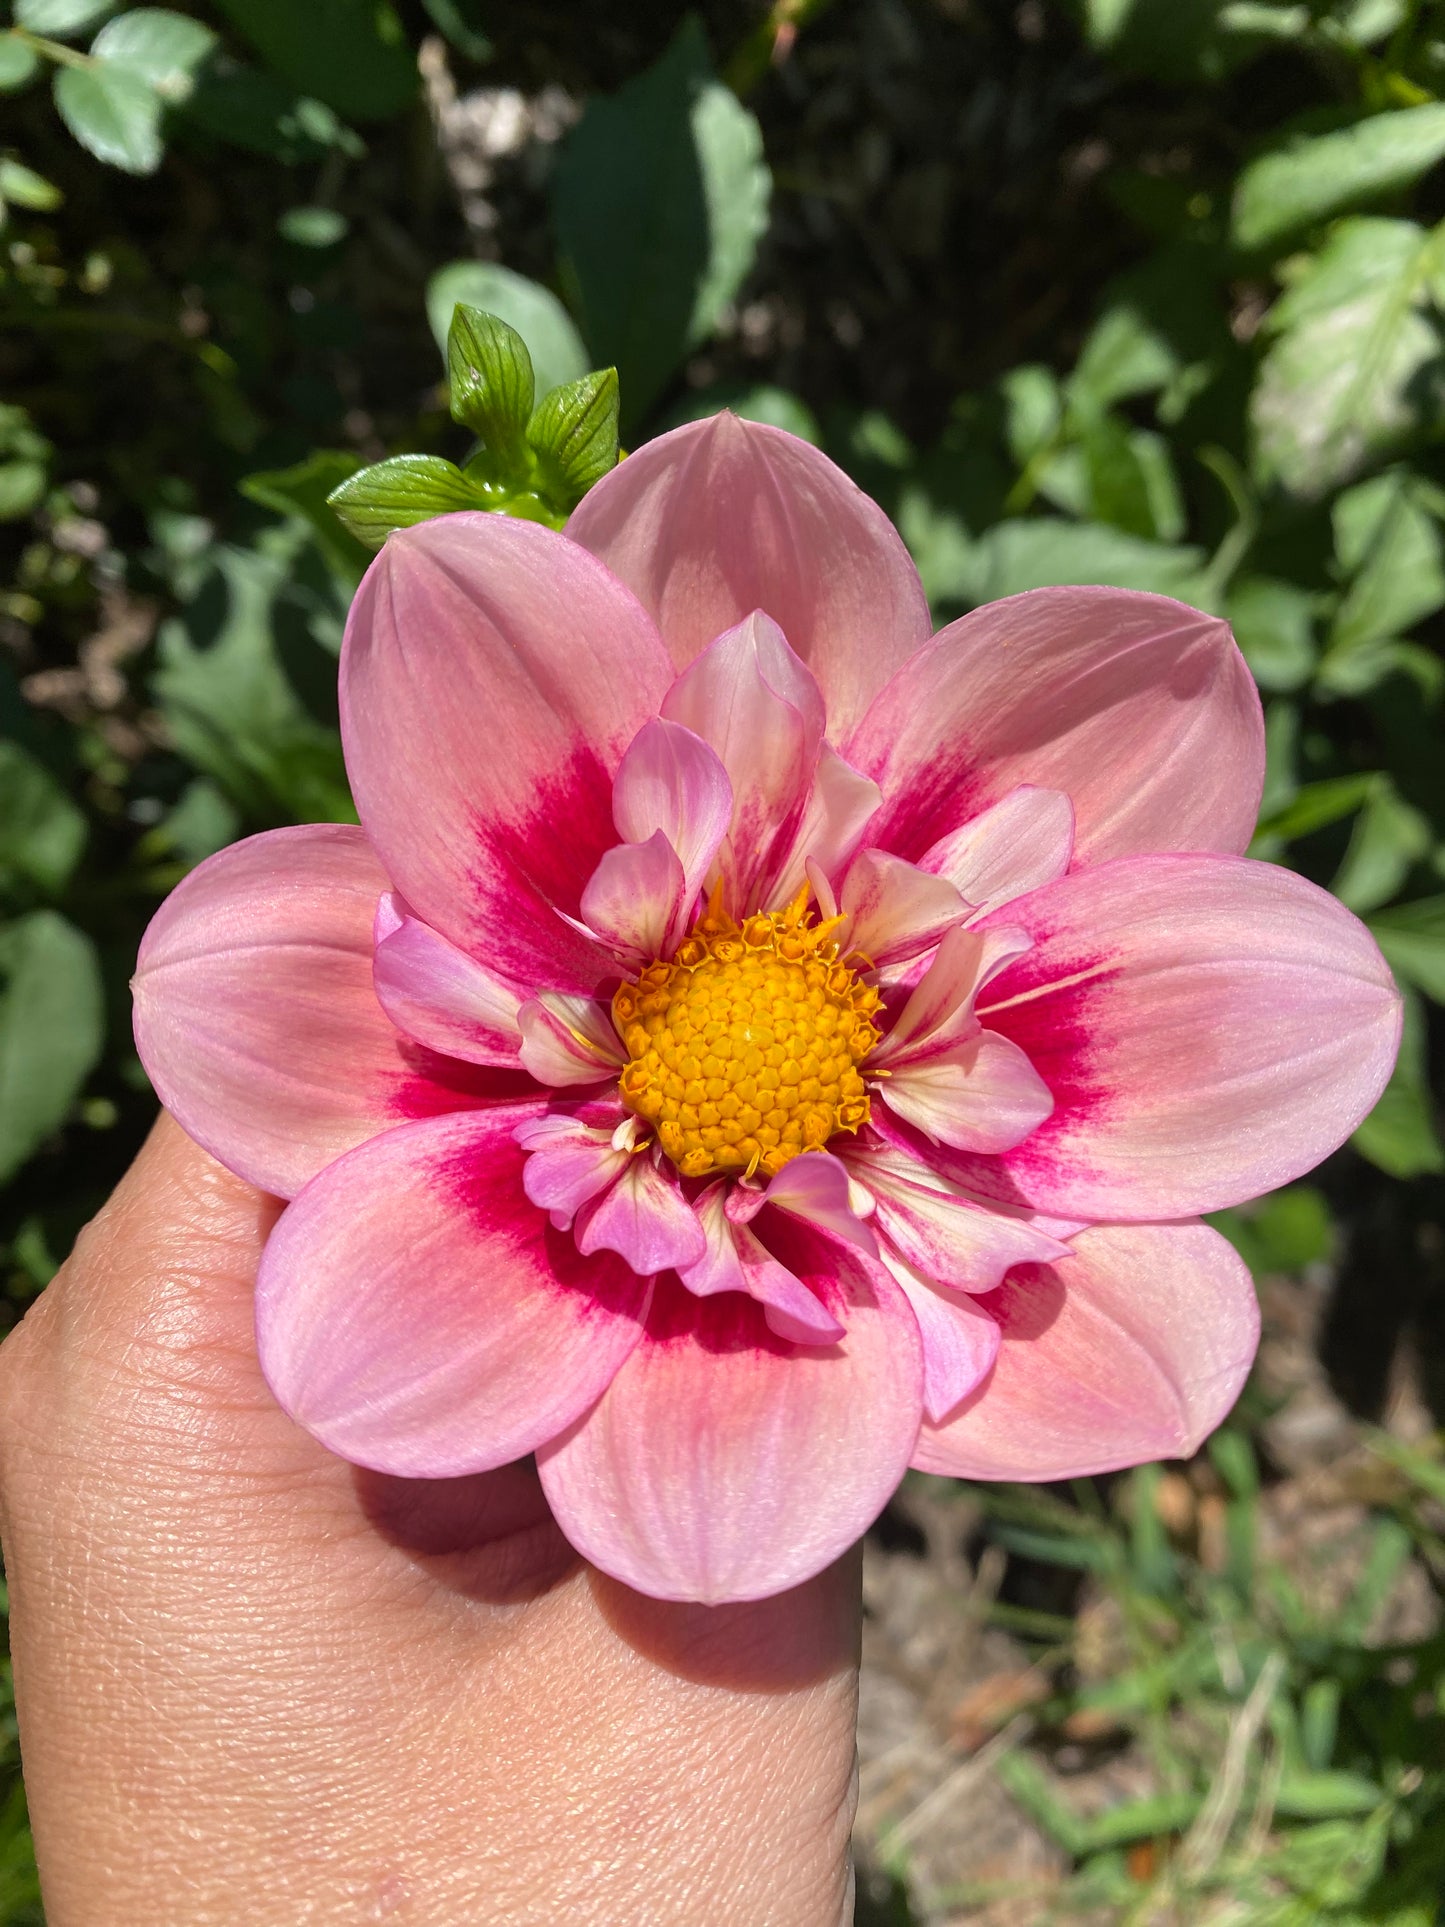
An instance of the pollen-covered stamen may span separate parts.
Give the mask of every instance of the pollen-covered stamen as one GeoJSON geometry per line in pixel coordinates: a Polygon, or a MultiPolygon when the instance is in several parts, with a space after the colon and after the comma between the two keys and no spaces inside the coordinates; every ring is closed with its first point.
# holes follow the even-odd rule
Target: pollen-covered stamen
{"type": "Polygon", "coordinates": [[[856,1131],[869,1117],[869,1099],[859,1067],[880,1037],[874,1021],[880,998],[841,957],[832,933],[840,919],[814,923],[805,887],[785,911],[749,916],[739,926],[713,901],[669,961],[656,960],[613,996],[613,1016],[630,1058],[619,1079],[622,1102],[654,1127],[659,1145],[685,1175],[776,1173],[799,1152],[821,1148],[837,1131],[856,1131]]]}

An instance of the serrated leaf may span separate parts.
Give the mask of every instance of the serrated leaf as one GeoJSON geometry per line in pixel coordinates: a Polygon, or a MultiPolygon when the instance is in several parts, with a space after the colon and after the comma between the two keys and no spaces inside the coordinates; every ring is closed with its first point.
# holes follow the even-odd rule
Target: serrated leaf
{"type": "Polygon", "coordinates": [[[535,382],[529,350],[520,334],[498,317],[461,302],[455,309],[448,333],[447,356],[452,417],[472,429],[485,446],[488,474],[496,480],[525,479],[527,471],[526,436],[535,398],[535,382]]]}
{"type": "Polygon", "coordinates": [[[15,19],[18,26],[38,34],[64,40],[82,33],[114,10],[116,0],[15,0],[15,19]]]}
{"type": "Polygon", "coordinates": [[[28,85],[38,72],[41,65],[40,58],[29,45],[13,33],[0,30],[0,93],[17,91],[28,85]]]}
{"type": "Polygon", "coordinates": [[[1441,352],[1439,300],[1445,291],[1445,226],[1428,232],[1411,222],[1357,216],[1343,222],[1270,312],[1266,325],[1272,340],[1251,398],[1251,421],[1262,477],[1305,499],[1314,499],[1351,478],[1370,462],[1441,425],[1445,417],[1445,359],[1441,352]]]}
{"type": "Polygon", "coordinates": [[[84,849],[88,832],[85,816],[43,765],[12,741],[0,740],[0,889],[12,890],[18,885],[29,884],[51,895],[58,895],[70,877],[84,849]]]}
{"type": "Polygon", "coordinates": [[[351,120],[381,119],[400,111],[416,96],[418,71],[403,27],[389,0],[308,0],[300,7],[292,0],[217,0],[218,9],[278,75],[305,94],[324,102],[351,120]]]}
{"type": "Polygon", "coordinates": [[[418,454],[396,456],[362,470],[338,488],[326,499],[345,527],[368,548],[379,549],[393,530],[412,526],[443,513],[484,507],[484,498],[455,465],[439,457],[418,454]]]}
{"type": "Polygon", "coordinates": [[[428,318],[439,348],[446,356],[449,331],[457,303],[465,303],[497,317],[515,330],[525,342],[532,361],[536,390],[540,394],[578,379],[590,366],[587,351],[567,311],[548,288],[496,263],[457,261],[438,270],[428,282],[426,298],[428,318]]]}
{"type": "Polygon", "coordinates": [[[102,1049],[104,1024],[101,976],[95,950],[88,937],[53,911],[39,910],[0,929],[0,1157],[0,1184],[7,1180],[63,1122],[102,1049]]]}
{"type": "Polygon", "coordinates": [[[1412,184],[1445,155],[1445,103],[1431,103],[1366,118],[1353,126],[1312,138],[1295,140],[1279,151],[1262,155],[1242,171],[1235,192],[1231,215],[1235,244],[1249,250],[1266,247],[1323,220],[1412,184]]]}
{"type": "Polygon", "coordinates": [[[611,97],[594,99],[567,141],[554,178],[554,209],[563,258],[596,359],[617,367],[628,423],[643,417],[685,354],[707,338],[748,272],[766,225],[771,183],[757,121],[715,77],[701,26],[689,16],[660,60],[611,97]]]}
{"type": "Polygon", "coordinates": [[[619,389],[616,369],[605,369],[546,395],[526,428],[527,441],[536,453],[544,494],[569,511],[595,482],[617,465],[618,452],[619,389]]]}
{"type": "Polygon", "coordinates": [[[78,142],[100,161],[134,175],[154,173],[162,158],[163,150],[160,134],[161,100],[149,84],[124,68],[99,64],[83,68],[63,67],[56,74],[53,85],[55,105],[64,122],[78,142]]]}
{"type": "Polygon", "coordinates": [[[195,72],[219,42],[217,35],[201,22],[165,9],[139,7],[112,19],[101,30],[90,48],[93,57],[137,75],[169,102],[182,102],[192,91],[195,72]]]}

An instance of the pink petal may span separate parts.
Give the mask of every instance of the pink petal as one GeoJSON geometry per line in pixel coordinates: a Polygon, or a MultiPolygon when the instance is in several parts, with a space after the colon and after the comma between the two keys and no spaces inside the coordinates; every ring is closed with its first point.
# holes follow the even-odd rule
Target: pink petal
{"type": "Polygon", "coordinates": [[[1036,943],[978,1002],[980,1020],[1020,1045],[1055,1096],[1055,1112],[1027,1142],[995,1163],[964,1160],[957,1170],[971,1188],[1081,1219],[1168,1219],[1236,1203],[1301,1175],[1337,1146],[1371,1109],[1387,1079],[1397,1051],[1401,1005],[1389,972],[1369,932],[1338,901],[1284,868],[1240,859],[1156,856],[1126,859],[1063,879],[998,913],[1030,931],[1036,943]]]}
{"type": "Polygon", "coordinates": [[[577,916],[583,885],[615,838],[611,811],[613,774],[644,720],[656,713],[673,671],[652,623],[627,590],[566,538],[535,524],[483,512],[442,516],[393,535],[370,568],[352,605],[341,666],[341,718],[349,773],[363,823],[399,890],[422,920],[512,983],[591,992],[605,969],[590,942],[564,919],[577,916]]]}
{"type": "Polygon", "coordinates": [[[823,687],[834,732],[850,727],[888,677],[931,632],[927,604],[912,560],[886,516],[816,449],[781,431],[726,414],[678,429],[639,448],[591,490],[568,524],[567,534],[602,558],[637,594],[655,618],[680,669],[722,632],[759,608],[778,623],[823,687]]]}
{"type": "Polygon", "coordinates": [[[675,1173],[662,1170],[648,1151],[631,1156],[625,1169],[612,1189],[580,1214],[577,1226],[578,1249],[586,1255],[603,1248],[620,1253],[637,1273],[644,1276],[697,1263],[704,1255],[707,1243],[696,1213],[683,1195],[675,1173]]]}
{"type": "Polygon", "coordinates": [[[973,1010],[978,992],[1032,946],[1032,938],[1018,926],[999,925],[983,929],[957,929],[948,932],[884,1038],[870,1055],[869,1069],[902,1064],[935,1055],[975,1035],[979,1027],[973,1010]]]}
{"type": "Polygon", "coordinates": [[[844,750],[850,761],[880,781],[888,806],[869,832],[874,842],[914,861],[1023,783],[1068,793],[1076,814],[1076,861],[1091,864],[1124,853],[1170,849],[1243,851],[1253,830],[1263,779],[1263,724],[1255,685],[1223,622],[1169,598],[1108,587],[1038,589],[982,607],[945,628],[894,676],[844,750]]]}
{"type": "Polygon", "coordinates": [[[645,842],[620,844],[605,852],[582,894],[581,916],[591,930],[629,960],[650,960],[664,953],[683,932],[675,927],[684,913],[687,896],[683,867],[665,833],[659,829],[645,842]]]}
{"type": "Polygon", "coordinates": [[[372,980],[372,928],[379,898],[389,884],[359,829],[318,825],[272,831],[235,844],[192,870],[155,914],[141,945],[133,988],[136,1048],[162,1101],[194,1139],[249,1183],[287,1197],[343,1152],[410,1116],[473,1106],[509,1092],[506,1079],[439,1058],[401,1035],[378,1003],[372,980]]]}
{"type": "Polygon", "coordinates": [[[978,1479],[1042,1481],[1094,1474],[1149,1460],[1189,1457],[1228,1414],[1245,1380],[1258,1343],[1258,1305],[1249,1271],[1223,1238],[1206,1226],[1184,1225],[1101,1226],[1079,1234],[1073,1256],[1018,1274],[982,1303],[1002,1325],[1002,1343],[993,1375],[946,1425],[925,1424],[914,1463],[922,1470],[978,1479]]]}
{"type": "Polygon", "coordinates": [[[945,933],[968,917],[970,907],[951,882],[877,849],[865,849],[852,862],[842,885],[839,908],[852,919],[841,939],[848,951],[860,951],[878,968],[906,961],[936,946],[945,933]]]}
{"type": "Polygon", "coordinates": [[[434,1051],[475,1063],[516,1066],[521,1035],[517,1019],[520,1000],[514,991],[416,917],[410,915],[401,899],[389,892],[381,898],[376,921],[372,980],[380,1004],[397,1028],[434,1051]]]}
{"type": "Polygon", "coordinates": [[[791,901],[804,881],[805,872],[832,879],[855,852],[883,799],[876,783],[853,769],[825,743],[821,750],[811,792],[796,832],[793,849],[777,868],[763,909],[779,909],[791,901]]]}
{"type": "Polygon", "coordinates": [[[512,1138],[523,1112],[514,1106],[404,1126],[339,1159],[308,1186],[281,1218],[264,1251],[257,1287],[257,1330],[262,1367],[281,1406],[332,1451],[375,1469],[403,1476],[442,1477],[489,1469],[524,1456],[568,1426],[598,1397],[637,1342],[648,1299],[648,1286],[615,1256],[583,1257],[523,1194],[524,1151],[512,1138]]]}
{"type": "Polygon", "coordinates": [[[586,1418],[538,1454],[544,1490],[567,1537],[586,1557],[619,1579],[657,1597],[717,1602],[762,1597],[791,1588],[825,1567],[859,1536],[889,1498],[914,1447],[921,1408],[922,1358],[917,1326],[903,1293],[880,1265],[802,1228],[778,1256],[847,1327],[842,1341],[826,1348],[794,1347],[771,1332],[759,1307],[735,1291],[700,1299],[669,1280],[661,1279],[643,1343],[586,1418]]]}
{"type": "Polygon", "coordinates": [[[990,1155],[1008,1151],[1028,1138],[1054,1109],[1054,1097],[1025,1052],[1008,1038],[987,1029],[941,1052],[899,1064],[877,1091],[888,1107],[934,1141],[963,1150],[990,1155]]]}
{"type": "Polygon", "coordinates": [[[949,1295],[904,1264],[885,1260],[906,1295],[919,1327],[923,1352],[923,1405],[925,1420],[937,1424],[945,1420],[980,1383],[994,1366],[1002,1338],[997,1320],[978,1307],[972,1298],[949,1295]]]}
{"type": "Polygon", "coordinates": [[[528,1153],[521,1180],[527,1198],[540,1209],[550,1212],[565,1230],[583,1204],[613,1183],[629,1162],[629,1151],[615,1147],[611,1131],[584,1124],[570,1115],[549,1115],[529,1120],[514,1132],[515,1139],[528,1153]]]}
{"type": "Polygon", "coordinates": [[[719,857],[733,912],[740,915],[761,903],[768,878],[790,851],[811,794],[822,739],[823,705],[815,683],[773,621],[756,613],[714,641],[676,680],[664,703],[664,715],[702,737],[720,757],[732,786],[733,806],[730,833],[719,857]]]}
{"type": "Polygon", "coordinates": [[[1060,791],[1022,785],[933,846],[920,860],[920,867],[950,880],[980,917],[1066,873],[1074,846],[1074,808],[1068,796],[1060,791]]]}
{"type": "Polygon", "coordinates": [[[627,1059],[608,1014],[593,998],[546,992],[522,1005],[517,1016],[522,1036],[519,1055],[527,1072],[538,1081],[556,1087],[590,1084],[615,1075],[627,1059]]]}
{"type": "Polygon", "coordinates": [[[879,1142],[860,1146],[844,1155],[851,1177],[874,1201],[869,1223],[886,1246],[932,1282],[975,1294],[993,1291],[1014,1265],[1045,1262],[1067,1255],[1071,1247],[1029,1219],[983,1203],[900,1146],[879,1142]]]}
{"type": "Polygon", "coordinates": [[[877,1249],[873,1234],[853,1210],[848,1170],[837,1158],[822,1150],[797,1155],[772,1177],[765,1189],[749,1196],[742,1188],[734,1190],[727,1213],[734,1223],[748,1223],[765,1206],[771,1206],[816,1226],[876,1257],[877,1249]],[[741,1211],[735,1208],[740,1199],[749,1199],[741,1211]]]}
{"type": "Polygon", "coordinates": [[[628,843],[645,844],[660,830],[680,860],[688,896],[695,897],[702,887],[730,825],[733,803],[731,784],[720,757],[702,738],[678,723],[656,718],[645,724],[623,758],[613,789],[613,815],[618,832],[628,843]]]}
{"type": "Polygon", "coordinates": [[[843,1337],[844,1328],[807,1286],[775,1259],[743,1220],[735,1220],[727,1209],[730,1186],[726,1180],[710,1185],[695,1201],[695,1211],[707,1238],[704,1256],[694,1264],[679,1268],[679,1276],[687,1289],[702,1298],[726,1291],[744,1292],[763,1307],[766,1321],[775,1334],[797,1344],[830,1345],[843,1337]]]}

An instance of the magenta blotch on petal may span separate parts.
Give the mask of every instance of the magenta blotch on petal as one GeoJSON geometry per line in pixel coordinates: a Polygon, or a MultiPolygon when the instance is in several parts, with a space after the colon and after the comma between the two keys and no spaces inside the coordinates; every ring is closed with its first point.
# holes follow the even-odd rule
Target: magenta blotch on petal
{"type": "Polygon", "coordinates": [[[1069,797],[1061,791],[1022,785],[931,847],[919,861],[921,868],[950,880],[970,904],[974,917],[986,916],[1009,902],[1067,873],[1074,845],[1074,811],[1069,797]]]}

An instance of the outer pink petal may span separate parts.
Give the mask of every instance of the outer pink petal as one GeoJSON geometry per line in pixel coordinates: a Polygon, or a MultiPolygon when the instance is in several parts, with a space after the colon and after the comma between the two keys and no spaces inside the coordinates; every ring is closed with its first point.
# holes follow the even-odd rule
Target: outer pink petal
{"type": "Polygon", "coordinates": [[[901,1064],[935,1055],[971,1038],[979,1029],[973,1006],[980,990],[1032,945],[1032,937],[1018,926],[998,925],[983,929],[957,929],[948,931],[884,1038],[870,1056],[870,1069],[901,1064]]]}
{"type": "Polygon", "coordinates": [[[923,1470],[971,1478],[1037,1481],[1087,1475],[1153,1459],[1190,1456],[1227,1415],[1248,1373],[1258,1341],[1258,1306],[1249,1272],[1225,1240],[1208,1227],[1185,1225],[1101,1226],[1078,1234],[1073,1255],[1049,1267],[1028,1268],[981,1303],[1000,1321],[1003,1341],[993,1375],[945,1426],[925,1425],[914,1463],[923,1470]]]}
{"type": "Polygon", "coordinates": [[[895,1260],[885,1260],[908,1298],[921,1334],[924,1362],[923,1403],[925,1420],[936,1424],[947,1418],[987,1375],[995,1363],[1002,1339],[998,1322],[969,1297],[951,1295],[938,1289],[931,1281],[895,1260]]]}
{"type": "Polygon", "coordinates": [[[950,880],[981,917],[1009,902],[1066,874],[1074,847],[1074,811],[1069,797],[1061,791],[1022,785],[933,846],[920,860],[920,867],[950,880]]]}
{"type": "Polygon", "coordinates": [[[970,907],[951,882],[882,851],[865,848],[849,867],[840,894],[840,909],[852,919],[841,939],[848,950],[859,950],[879,968],[905,961],[935,947],[946,932],[966,919],[970,907]]]}
{"type": "Polygon", "coordinates": [[[519,1056],[527,1072],[539,1082],[556,1087],[593,1084],[617,1074],[627,1058],[606,1010],[592,998],[546,991],[520,1007],[518,1018],[522,1039],[519,1056]]]}
{"type": "Polygon", "coordinates": [[[860,1146],[844,1155],[853,1180],[867,1192],[874,1206],[869,1222],[883,1242],[929,1280],[975,1294],[993,1291],[1011,1268],[1018,1264],[1046,1262],[1067,1255],[1070,1246],[1027,1218],[985,1205],[900,1147],[881,1143],[860,1146]]]}
{"type": "Polygon", "coordinates": [[[675,1175],[660,1169],[649,1151],[632,1155],[614,1187],[578,1215],[577,1246],[585,1255],[604,1248],[620,1253],[637,1273],[644,1276],[697,1263],[704,1255],[707,1243],[696,1213],[683,1195],[675,1175]]]}
{"type": "Polygon", "coordinates": [[[1080,1219],[1169,1219],[1236,1203],[1301,1175],[1337,1146],[1374,1106],[1397,1052],[1401,1005],[1389,971],[1368,931],[1334,898],[1285,869],[1248,860],[1179,856],[1126,859],[1063,879],[998,913],[1030,931],[1036,942],[978,1002],[980,1020],[1020,1044],[1055,1096],[1054,1114],[1021,1146],[995,1162],[975,1161],[962,1174],[974,1188],[1080,1219]]]}
{"type": "Polygon", "coordinates": [[[349,772],[362,821],[400,891],[424,921],[515,984],[591,991],[602,971],[591,943],[564,920],[578,913],[582,886],[614,839],[611,811],[613,773],[640,726],[659,706],[673,670],[649,617],[600,564],[552,530],[502,516],[464,513],[442,516],[392,536],[368,572],[351,608],[341,666],[341,719],[349,772]]]}
{"type": "Polygon", "coordinates": [[[672,432],[640,448],[592,489],[568,524],[567,534],[598,555],[633,589],[656,619],[679,667],[684,666],[723,630],[760,608],[780,625],[822,685],[834,733],[851,726],[886,679],[931,632],[927,603],[912,560],[886,516],[816,449],[781,431],[725,414],[672,432]]]}
{"type": "Polygon", "coordinates": [[[733,802],[731,785],[720,757],[702,738],[680,724],[656,718],[645,724],[623,758],[613,789],[613,816],[619,834],[629,843],[644,844],[660,830],[680,860],[689,896],[698,894],[730,826],[733,802]]]}
{"type": "Polygon", "coordinates": [[[379,1005],[372,984],[372,933],[378,898],[389,886],[361,831],[343,826],[303,826],[254,836],[211,857],[185,878],[156,913],[141,944],[134,986],[136,1047],[160,1098],[194,1139],[246,1180],[278,1196],[290,1196],[338,1155],[404,1119],[491,1102],[517,1088],[502,1076],[440,1058],[400,1034],[379,1005]]]}
{"type": "Polygon", "coordinates": [[[630,959],[652,959],[669,947],[688,896],[682,864],[663,830],[656,830],[646,842],[620,844],[605,852],[581,896],[582,918],[608,945],[630,959]]]}
{"type": "Polygon", "coordinates": [[[1167,597],[1110,588],[1041,588],[985,606],[945,628],[893,677],[843,751],[851,761],[880,782],[888,805],[869,833],[874,842],[914,861],[1022,783],[1066,791],[1076,809],[1076,861],[1090,864],[1125,853],[1175,849],[1241,852],[1252,834],[1264,777],[1263,725],[1255,684],[1224,623],[1167,597]]]}
{"type": "Polygon", "coordinates": [[[521,1033],[516,1019],[520,1001],[514,990],[407,911],[401,899],[390,893],[382,897],[376,923],[372,981],[380,1004],[397,1027],[428,1048],[469,1062],[517,1067],[521,1033]]]}
{"type": "Polygon", "coordinates": [[[678,1268],[684,1286],[700,1298],[723,1292],[742,1292],[762,1305],[769,1328],[777,1335],[798,1344],[831,1345],[844,1336],[844,1328],[816,1295],[772,1256],[744,1221],[734,1221],[727,1209],[730,1187],[726,1180],[710,1186],[697,1198],[695,1208],[707,1240],[704,1255],[696,1263],[678,1268]]]}
{"type": "Polygon", "coordinates": [[[600,1394],[638,1340],[648,1296],[646,1284],[613,1255],[585,1258],[522,1192],[523,1150],[512,1138],[522,1112],[512,1107],[401,1127],[339,1160],[309,1185],[284,1214],[265,1248],[257,1286],[257,1328],[262,1367],[280,1404],[332,1451],[379,1470],[404,1476],[442,1477],[489,1469],[524,1456],[576,1419],[600,1394]]]}
{"type": "Polygon", "coordinates": [[[801,1229],[778,1256],[844,1323],[847,1335],[834,1347],[797,1348],[770,1332],[759,1306],[734,1291],[703,1299],[661,1279],[644,1340],[591,1413],[538,1455],[544,1489],[567,1536],[583,1554],[620,1580],[658,1597],[718,1602],[766,1596],[793,1587],[823,1568],[857,1538],[885,1504],[914,1448],[921,1409],[922,1360],[917,1325],[900,1289],[883,1268],[852,1249],[801,1229]]]}
{"type": "Polygon", "coordinates": [[[1008,1151],[1028,1138],[1053,1111],[1054,1099],[1024,1050],[1008,1038],[987,1029],[934,1055],[898,1064],[877,1091],[888,1107],[935,1142],[988,1156],[1008,1151]]]}
{"type": "Polygon", "coordinates": [[[791,851],[811,795],[822,740],[824,707],[817,686],[774,622],[756,613],[718,638],[679,676],[665,699],[664,714],[704,739],[720,758],[731,784],[733,803],[730,833],[719,857],[734,914],[743,914],[763,900],[766,882],[791,851]]]}

